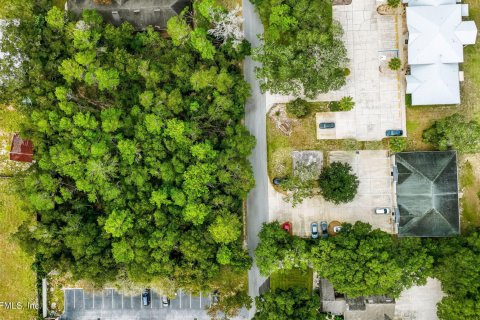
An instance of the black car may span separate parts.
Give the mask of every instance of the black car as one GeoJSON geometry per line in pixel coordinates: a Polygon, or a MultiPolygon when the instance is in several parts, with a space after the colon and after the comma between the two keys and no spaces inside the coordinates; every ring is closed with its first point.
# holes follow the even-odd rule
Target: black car
{"type": "Polygon", "coordinates": [[[151,300],[151,298],[150,289],[145,289],[143,293],[142,294],[142,302],[143,306],[148,306],[150,304],[151,300]]]}
{"type": "Polygon", "coordinates": [[[321,221],[320,224],[322,235],[323,238],[327,238],[329,236],[328,233],[328,223],[325,221],[321,221]]]}
{"type": "Polygon", "coordinates": [[[333,122],[322,122],[319,124],[319,128],[322,129],[330,129],[335,128],[335,123],[333,122]]]}

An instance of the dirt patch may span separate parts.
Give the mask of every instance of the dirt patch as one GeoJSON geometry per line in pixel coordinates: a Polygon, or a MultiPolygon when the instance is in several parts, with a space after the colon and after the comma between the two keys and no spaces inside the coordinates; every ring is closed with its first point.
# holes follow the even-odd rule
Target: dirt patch
{"type": "Polygon", "coordinates": [[[334,0],[333,3],[334,6],[341,5],[350,5],[352,2],[352,0],[334,0]]]}
{"type": "Polygon", "coordinates": [[[401,14],[403,10],[404,12],[403,6],[399,5],[398,7],[394,8],[390,6],[387,4],[382,4],[377,7],[377,13],[381,15],[392,15],[401,14]]]}
{"type": "Polygon", "coordinates": [[[272,120],[275,125],[276,128],[286,136],[290,136],[292,132],[292,128],[296,120],[288,117],[286,110],[286,108],[284,104],[279,104],[273,107],[272,107],[268,114],[268,117],[272,120]]]}

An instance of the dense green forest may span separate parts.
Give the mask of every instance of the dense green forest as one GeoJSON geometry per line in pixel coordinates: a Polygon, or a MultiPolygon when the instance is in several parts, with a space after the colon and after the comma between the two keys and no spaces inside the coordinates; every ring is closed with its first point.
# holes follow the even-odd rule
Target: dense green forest
{"type": "Polygon", "coordinates": [[[242,272],[249,268],[251,261],[242,244],[242,201],[254,184],[250,164],[246,159],[256,142],[241,123],[250,89],[241,74],[239,63],[249,46],[244,42],[234,46],[228,38],[220,44],[205,31],[212,22],[208,16],[197,15],[194,30],[182,15],[168,25],[174,39],[167,38],[152,29],[137,33],[127,22],[118,27],[103,23],[100,15],[93,11],[86,11],[78,22],[54,6],[49,12],[39,10],[28,18],[5,23],[1,51],[10,53],[1,63],[1,73],[11,70],[3,80],[0,96],[3,103],[13,104],[30,118],[21,135],[34,141],[35,149],[35,164],[19,178],[22,192],[37,215],[37,225],[21,227],[18,236],[27,249],[37,253],[44,269],[71,272],[76,279],[88,279],[100,285],[126,272],[131,280],[145,283],[163,277],[173,280],[180,286],[197,290],[206,288],[224,266],[242,272]]]}

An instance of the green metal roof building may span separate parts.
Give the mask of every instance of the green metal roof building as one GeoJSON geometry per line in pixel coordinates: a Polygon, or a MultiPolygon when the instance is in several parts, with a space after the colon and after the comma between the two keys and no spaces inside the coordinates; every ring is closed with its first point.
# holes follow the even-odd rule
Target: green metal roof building
{"type": "Polygon", "coordinates": [[[412,152],[396,153],[395,158],[396,170],[398,174],[396,187],[397,203],[399,216],[398,225],[398,236],[405,236],[430,237],[452,236],[459,234],[459,218],[457,156],[455,151],[444,151],[440,152],[412,152]]]}

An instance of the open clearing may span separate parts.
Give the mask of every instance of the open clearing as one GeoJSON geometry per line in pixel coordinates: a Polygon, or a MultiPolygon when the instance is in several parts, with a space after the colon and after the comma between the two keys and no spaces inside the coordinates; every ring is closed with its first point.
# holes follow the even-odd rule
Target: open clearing
{"type": "Polygon", "coordinates": [[[21,223],[28,218],[28,214],[21,209],[20,200],[17,196],[9,193],[11,188],[9,179],[0,179],[0,246],[2,249],[0,251],[0,301],[5,302],[21,303],[24,308],[16,310],[8,309],[4,307],[0,308],[0,319],[9,319],[16,320],[33,319],[36,315],[37,311],[34,309],[27,310],[27,303],[36,303],[36,276],[31,267],[34,258],[28,255],[11,239],[12,234],[15,233],[21,223]]]}
{"type": "Polygon", "coordinates": [[[311,294],[313,289],[313,270],[310,268],[306,271],[298,269],[294,269],[281,272],[276,272],[271,275],[270,280],[270,289],[273,291],[279,289],[286,290],[290,288],[306,288],[311,294]]]}

